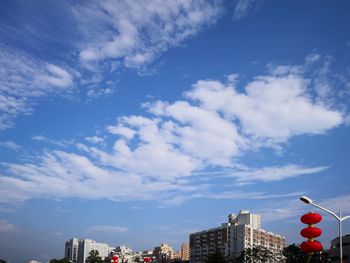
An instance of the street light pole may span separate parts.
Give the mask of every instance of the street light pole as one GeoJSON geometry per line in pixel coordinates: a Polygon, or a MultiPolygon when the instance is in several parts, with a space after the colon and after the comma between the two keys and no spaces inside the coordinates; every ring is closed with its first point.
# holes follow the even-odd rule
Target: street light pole
{"type": "Polygon", "coordinates": [[[343,221],[350,218],[350,215],[343,217],[342,216],[341,210],[339,210],[339,216],[335,213],[329,210],[314,203],[312,199],[306,196],[301,196],[300,199],[304,203],[312,205],[330,214],[338,220],[339,224],[339,238],[340,256],[340,263],[343,263],[343,257],[342,238],[342,221],[343,221]]]}

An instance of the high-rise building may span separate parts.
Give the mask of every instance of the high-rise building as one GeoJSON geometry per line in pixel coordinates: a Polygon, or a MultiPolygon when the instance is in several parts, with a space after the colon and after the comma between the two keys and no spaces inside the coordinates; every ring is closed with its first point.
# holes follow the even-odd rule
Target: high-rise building
{"type": "Polygon", "coordinates": [[[99,252],[99,256],[101,256],[103,260],[104,258],[109,256],[109,255],[112,250],[107,244],[103,243],[97,243],[96,241],[89,239],[84,239],[79,241],[78,252],[78,263],[85,263],[86,258],[89,256],[90,251],[95,250],[97,250],[99,252]]]}
{"type": "MultiPolygon", "coordinates": [[[[341,262],[340,261],[340,238],[338,237],[331,241],[331,247],[328,251],[329,254],[331,258],[332,262],[337,263],[341,262]]],[[[343,262],[350,262],[350,234],[349,234],[342,236],[343,252],[343,262]]]]}
{"type": "Polygon", "coordinates": [[[261,229],[261,216],[256,214],[252,214],[247,211],[240,211],[239,215],[230,214],[228,217],[228,223],[225,223],[218,227],[190,234],[190,263],[204,263],[209,255],[219,251],[226,257],[238,257],[242,251],[247,248],[252,248],[256,246],[265,248],[275,253],[279,253],[283,250],[285,243],[284,237],[261,229]]]}
{"type": "Polygon", "coordinates": [[[77,262],[78,258],[78,249],[79,241],[77,238],[73,238],[65,242],[65,258],[69,259],[70,261],[77,262]]]}
{"type": "Polygon", "coordinates": [[[234,214],[230,214],[228,217],[229,219],[229,223],[230,223],[234,225],[249,225],[256,229],[260,229],[261,227],[261,215],[257,214],[253,214],[246,210],[241,210],[238,215],[234,214]]]}
{"type": "Polygon", "coordinates": [[[181,260],[188,261],[190,258],[190,247],[189,243],[185,242],[184,242],[181,247],[180,254],[180,256],[181,260]]]}
{"type": "Polygon", "coordinates": [[[90,239],[86,239],[78,240],[77,238],[73,238],[65,242],[65,258],[66,258],[74,262],[83,263],[85,263],[86,258],[89,256],[90,251],[95,250],[97,250],[102,258],[108,257],[110,253],[112,250],[107,244],[103,243],[98,243],[95,241],[90,239]]]}

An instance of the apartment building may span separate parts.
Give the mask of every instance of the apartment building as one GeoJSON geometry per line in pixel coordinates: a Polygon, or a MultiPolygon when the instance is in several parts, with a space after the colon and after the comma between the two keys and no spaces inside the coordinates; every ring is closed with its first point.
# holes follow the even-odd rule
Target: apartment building
{"type": "Polygon", "coordinates": [[[67,241],[66,240],[65,247],[65,258],[66,258],[73,262],[77,262],[78,258],[78,251],[79,241],[77,238],[73,238],[67,241]]]}
{"type": "Polygon", "coordinates": [[[228,217],[228,223],[225,223],[218,227],[190,234],[190,263],[204,263],[209,255],[219,251],[226,257],[238,257],[242,251],[247,248],[253,248],[254,246],[258,246],[266,248],[275,253],[281,252],[283,250],[285,243],[285,238],[279,235],[261,229],[261,216],[257,214],[252,214],[248,211],[240,211],[239,215],[231,214],[228,217]]]}
{"type": "Polygon", "coordinates": [[[90,251],[95,250],[97,250],[102,258],[108,257],[110,253],[112,250],[107,244],[103,243],[97,243],[96,241],[89,239],[84,239],[80,240],[76,238],[73,238],[65,242],[65,257],[73,262],[84,263],[86,259],[89,255],[90,251]]]}
{"type": "Polygon", "coordinates": [[[181,247],[180,254],[180,259],[184,261],[188,261],[190,258],[190,248],[189,243],[185,242],[184,242],[181,247]]]}

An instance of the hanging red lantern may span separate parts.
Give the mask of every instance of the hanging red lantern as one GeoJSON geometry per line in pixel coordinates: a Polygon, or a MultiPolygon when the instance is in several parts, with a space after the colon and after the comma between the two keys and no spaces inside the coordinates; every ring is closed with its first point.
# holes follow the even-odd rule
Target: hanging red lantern
{"type": "Polygon", "coordinates": [[[303,222],[305,224],[311,225],[316,224],[320,222],[321,222],[322,218],[322,216],[320,214],[312,212],[311,212],[307,214],[306,214],[301,217],[301,222],[303,222]]]}
{"type": "Polygon", "coordinates": [[[322,250],[323,249],[322,244],[318,241],[314,240],[314,239],[322,234],[322,230],[319,228],[313,226],[318,223],[322,220],[322,216],[319,214],[311,212],[311,213],[306,214],[301,217],[300,221],[308,225],[309,226],[303,229],[302,229],[300,233],[302,237],[308,238],[308,240],[302,243],[300,247],[301,247],[301,250],[305,253],[311,253],[322,250]]]}
{"type": "Polygon", "coordinates": [[[321,251],[323,248],[321,243],[317,241],[313,241],[309,240],[304,242],[301,244],[301,250],[305,253],[311,253],[317,251],[321,251]]]}
{"type": "Polygon", "coordinates": [[[300,233],[301,235],[302,236],[306,238],[314,238],[318,237],[322,234],[322,230],[320,228],[314,227],[309,227],[302,229],[300,233]]]}
{"type": "Polygon", "coordinates": [[[119,257],[117,255],[113,255],[111,261],[111,263],[118,263],[119,261],[119,257]]]}

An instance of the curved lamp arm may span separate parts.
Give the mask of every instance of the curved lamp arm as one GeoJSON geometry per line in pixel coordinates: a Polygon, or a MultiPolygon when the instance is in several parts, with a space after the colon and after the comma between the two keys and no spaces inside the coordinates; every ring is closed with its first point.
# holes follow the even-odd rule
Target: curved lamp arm
{"type": "MultiPolygon", "coordinates": [[[[339,221],[342,221],[344,218],[340,218],[339,216],[338,216],[333,212],[314,203],[313,202],[309,204],[312,205],[332,215],[339,221]]],[[[345,219],[346,218],[350,218],[350,216],[346,216],[345,219]]]]}
{"type": "Polygon", "coordinates": [[[342,216],[341,221],[347,220],[345,219],[350,219],[350,215],[344,217],[343,218],[342,216]]]}

